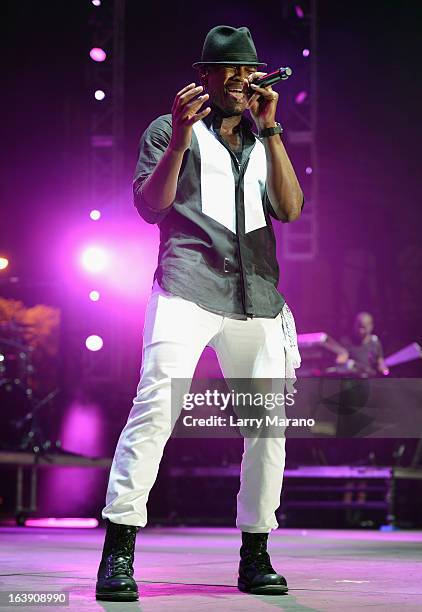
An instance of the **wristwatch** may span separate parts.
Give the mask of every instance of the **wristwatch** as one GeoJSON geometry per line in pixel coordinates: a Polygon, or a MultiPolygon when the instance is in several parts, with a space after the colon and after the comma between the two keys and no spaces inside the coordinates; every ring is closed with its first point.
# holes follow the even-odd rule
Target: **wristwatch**
{"type": "Polygon", "coordinates": [[[265,138],[265,137],[269,137],[277,134],[281,134],[283,131],[283,129],[280,123],[276,122],[275,127],[266,128],[262,130],[259,131],[259,136],[265,138]]]}

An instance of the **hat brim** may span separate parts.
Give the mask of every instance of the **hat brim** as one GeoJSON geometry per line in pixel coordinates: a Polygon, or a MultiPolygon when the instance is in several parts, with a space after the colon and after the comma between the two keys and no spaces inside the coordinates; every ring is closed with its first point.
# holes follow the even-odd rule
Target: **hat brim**
{"type": "Polygon", "coordinates": [[[196,62],[191,66],[194,68],[199,68],[206,65],[249,65],[266,68],[268,63],[256,62],[234,61],[221,61],[219,62],[196,62]]]}

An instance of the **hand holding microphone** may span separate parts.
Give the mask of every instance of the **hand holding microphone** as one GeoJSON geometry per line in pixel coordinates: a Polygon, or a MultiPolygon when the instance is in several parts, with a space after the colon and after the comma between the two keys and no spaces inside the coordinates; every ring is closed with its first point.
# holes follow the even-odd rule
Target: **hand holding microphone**
{"type": "Polygon", "coordinates": [[[249,92],[251,96],[248,101],[248,108],[256,124],[259,131],[272,127],[276,124],[275,115],[279,94],[272,89],[272,85],[282,80],[286,80],[292,73],[291,67],[280,67],[277,70],[267,74],[258,72],[253,73],[248,79],[245,79],[249,86],[249,92]]]}

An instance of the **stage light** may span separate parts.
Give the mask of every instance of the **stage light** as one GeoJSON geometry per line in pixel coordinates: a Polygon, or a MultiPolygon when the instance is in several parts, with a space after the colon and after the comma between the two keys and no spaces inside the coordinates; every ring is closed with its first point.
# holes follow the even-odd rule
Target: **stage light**
{"type": "Polygon", "coordinates": [[[101,62],[105,61],[106,57],[106,53],[103,49],[98,47],[95,47],[90,50],[90,56],[92,60],[97,62],[101,62]]]}
{"type": "Polygon", "coordinates": [[[303,10],[299,4],[295,5],[295,11],[298,18],[302,19],[304,17],[304,13],[303,10]]]}
{"type": "Polygon", "coordinates": [[[101,5],[101,0],[92,0],[92,4],[97,7],[101,5]]]}
{"type": "Polygon", "coordinates": [[[309,57],[310,53],[310,50],[308,48],[304,48],[306,49],[303,49],[302,53],[303,57],[309,57]]]}
{"type": "Polygon", "coordinates": [[[305,170],[306,174],[308,175],[312,174],[312,167],[308,166],[307,166],[305,170]]]}
{"type": "Polygon", "coordinates": [[[298,92],[296,96],[295,95],[295,100],[296,104],[302,104],[306,99],[308,95],[307,92],[302,90],[303,91],[298,92]]]}
{"type": "Polygon", "coordinates": [[[93,246],[86,249],[82,254],[82,264],[87,271],[92,272],[98,272],[102,271],[105,267],[108,261],[108,257],[106,252],[102,248],[93,246]]]}
{"type": "Polygon", "coordinates": [[[90,300],[95,302],[99,300],[100,299],[100,295],[99,291],[95,290],[92,290],[89,294],[89,296],[90,300]]]}
{"type": "Polygon", "coordinates": [[[327,333],[323,332],[316,332],[312,333],[298,334],[297,337],[299,347],[311,346],[311,347],[316,345],[323,344],[327,341],[328,337],[327,333]]]}
{"type": "Polygon", "coordinates": [[[86,348],[91,351],[95,352],[101,350],[103,346],[103,339],[99,336],[94,334],[89,336],[88,336],[85,341],[86,348]]]}
{"type": "Polygon", "coordinates": [[[2,362],[6,359],[5,358],[4,354],[1,354],[0,352],[0,362],[2,362]]]}
{"type": "Polygon", "coordinates": [[[101,217],[101,213],[99,210],[95,209],[94,209],[90,211],[90,215],[89,215],[91,219],[92,220],[96,221],[100,219],[101,217]]]}
{"type": "Polygon", "coordinates": [[[29,527],[58,528],[56,527],[65,528],[96,528],[98,525],[98,520],[94,518],[34,518],[25,520],[25,526],[29,527]]]}
{"type": "Polygon", "coordinates": [[[7,268],[9,264],[9,260],[8,259],[4,257],[0,257],[0,270],[3,270],[7,268]]]}
{"type": "Polygon", "coordinates": [[[96,90],[94,94],[95,99],[99,101],[103,100],[105,97],[105,92],[102,90],[96,90]]]}

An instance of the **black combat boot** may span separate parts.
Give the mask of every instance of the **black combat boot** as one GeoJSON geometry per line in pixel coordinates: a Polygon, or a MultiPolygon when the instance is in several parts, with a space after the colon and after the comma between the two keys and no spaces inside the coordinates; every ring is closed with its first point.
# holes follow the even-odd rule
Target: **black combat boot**
{"type": "Polygon", "coordinates": [[[139,599],[137,584],[133,578],[133,566],[136,534],[140,527],[131,526],[120,524],[115,524],[106,519],[106,533],[102,556],[98,572],[96,588],[96,599],[107,601],[134,601],[139,599]]]}
{"type": "Polygon", "coordinates": [[[279,595],[288,591],[286,580],[283,576],[277,573],[272,566],[269,555],[267,551],[267,545],[268,533],[254,533],[242,532],[242,545],[240,549],[240,556],[238,586],[239,590],[254,594],[273,595],[279,595]]]}

